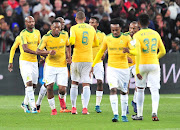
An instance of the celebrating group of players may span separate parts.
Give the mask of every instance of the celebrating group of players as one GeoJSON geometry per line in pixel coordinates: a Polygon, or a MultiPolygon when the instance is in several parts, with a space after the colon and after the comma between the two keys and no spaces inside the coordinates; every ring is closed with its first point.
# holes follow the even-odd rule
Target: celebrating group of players
{"type": "Polygon", "coordinates": [[[78,11],[75,19],[77,24],[71,27],[70,32],[70,39],[67,32],[63,30],[64,28],[64,18],[58,18],[52,22],[51,29],[47,34],[40,38],[40,32],[34,28],[35,22],[33,17],[29,16],[25,18],[26,29],[24,29],[16,39],[14,44],[11,49],[8,69],[11,73],[13,69],[13,58],[16,49],[19,45],[21,54],[20,55],[19,62],[21,75],[25,86],[25,97],[22,106],[26,113],[39,113],[42,100],[46,93],[47,92],[48,101],[52,111],[50,115],[56,115],[57,111],[55,107],[55,102],[53,90],[53,86],[56,82],[59,88],[58,94],[61,108],[60,112],[70,112],[73,114],[77,114],[76,106],[76,102],[78,94],[78,86],[80,81],[83,87],[81,96],[83,108],[82,110],[82,114],[88,114],[88,105],[90,98],[90,85],[92,81],[92,75],[94,75],[97,80],[96,103],[95,109],[97,113],[101,113],[100,105],[103,94],[103,85],[104,69],[102,61],[108,51],[108,61],[107,76],[110,92],[110,102],[114,116],[112,120],[114,123],[119,121],[117,89],[121,91],[121,120],[124,122],[128,122],[127,115],[126,117],[128,102],[128,86],[131,73],[135,76],[136,88],[132,105],[134,106],[134,110],[137,114],[132,116],[132,120],[143,120],[143,113],[144,91],[146,86],[150,88],[152,99],[152,121],[159,121],[157,114],[159,102],[160,76],[159,58],[163,57],[166,52],[159,34],[155,31],[147,28],[149,24],[149,18],[147,14],[141,14],[139,17],[139,23],[135,22],[132,22],[129,27],[129,32],[123,34],[121,31],[123,22],[118,19],[111,19],[111,34],[105,36],[105,34],[97,29],[99,22],[98,17],[91,17],[88,24],[85,23],[86,18],[84,12],[78,11]],[[38,81],[38,68],[37,55],[40,55],[42,59],[45,59],[44,72],[44,85],[41,86],[37,102],[35,103],[34,91],[38,81]],[[68,87],[68,74],[67,63],[71,65],[71,83],[70,96],[72,107],[69,111],[66,106],[66,87],[68,87]],[[71,59],[71,45],[74,45],[73,54],[71,59]],[[30,104],[31,110],[29,108],[30,104]]]}

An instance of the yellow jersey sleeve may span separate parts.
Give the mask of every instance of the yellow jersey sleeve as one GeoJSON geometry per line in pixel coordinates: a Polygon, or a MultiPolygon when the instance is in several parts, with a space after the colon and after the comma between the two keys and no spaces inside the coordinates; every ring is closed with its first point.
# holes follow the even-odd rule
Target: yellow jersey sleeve
{"type": "Polygon", "coordinates": [[[162,58],[166,53],[166,49],[165,48],[161,38],[159,34],[158,45],[159,50],[158,55],[158,59],[162,58]]]}
{"type": "Polygon", "coordinates": [[[74,28],[74,27],[75,26],[71,27],[70,32],[70,40],[69,41],[71,45],[74,45],[75,44],[76,36],[74,28]]]}
{"type": "Polygon", "coordinates": [[[92,47],[98,47],[99,45],[99,40],[98,40],[96,32],[94,30],[94,39],[92,47]]]}
{"type": "Polygon", "coordinates": [[[14,55],[16,50],[20,44],[21,40],[20,36],[18,35],[16,38],[14,43],[12,47],[11,48],[9,58],[9,63],[13,63],[13,61],[14,55]]]}
{"type": "MultiPolygon", "coordinates": [[[[97,33],[97,37],[99,41],[99,46],[97,47],[93,47],[93,60],[94,60],[96,56],[102,45],[103,41],[105,37],[105,34],[104,33],[99,31],[98,29],[96,35],[97,33]]],[[[98,63],[102,61],[100,59],[98,63]]]]}
{"type": "Polygon", "coordinates": [[[46,43],[47,37],[45,36],[44,35],[38,47],[38,49],[42,50],[46,47],[46,43]]]}
{"type": "Polygon", "coordinates": [[[101,59],[103,55],[107,48],[106,38],[104,38],[101,49],[99,50],[93,62],[92,67],[94,67],[98,62],[99,64],[99,62],[101,59]]]}

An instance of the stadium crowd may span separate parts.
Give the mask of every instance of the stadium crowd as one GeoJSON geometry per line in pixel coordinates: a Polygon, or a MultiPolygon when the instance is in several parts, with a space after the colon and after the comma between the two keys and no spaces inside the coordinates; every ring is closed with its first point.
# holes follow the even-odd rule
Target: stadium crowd
{"type": "Polygon", "coordinates": [[[100,23],[98,29],[106,34],[106,35],[110,33],[110,20],[117,17],[122,20],[124,23],[122,31],[127,33],[129,26],[130,22],[137,21],[138,16],[142,13],[146,12],[150,17],[150,21],[149,28],[158,31],[161,37],[166,48],[166,51],[170,53],[174,52],[179,54],[180,50],[179,43],[180,45],[180,6],[179,8],[180,2],[179,0],[143,0],[18,0],[2,0],[0,3],[0,54],[9,52],[12,45],[15,39],[19,34],[25,27],[24,21],[25,17],[29,16],[33,16],[35,20],[35,28],[40,30],[41,36],[47,33],[50,29],[50,25],[53,20],[57,17],[63,17],[65,20],[65,30],[69,32],[71,26],[77,23],[75,21],[75,16],[77,11],[81,11],[85,12],[86,16],[86,22],[88,22],[90,17],[94,15],[100,19],[100,23]]]}

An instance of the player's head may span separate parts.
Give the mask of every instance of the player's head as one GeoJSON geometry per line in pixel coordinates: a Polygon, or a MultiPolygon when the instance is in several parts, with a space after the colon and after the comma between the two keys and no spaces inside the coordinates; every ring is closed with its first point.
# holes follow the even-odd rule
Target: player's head
{"type": "Polygon", "coordinates": [[[76,18],[75,19],[77,23],[82,22],[84,22],[86,20],[85,13],[82,11],[78,11],[76,14],[76,18]]]}
{"type": "Polygon", "coordinates": [[[140,26],[144,28],[147,27],[148,27],[149,23],[149,18],[148,14],[143,13],[139,15],[139,22],[140,26]]]}
{"type": "Polygon", "coordinates": [[[95,28],[96,30],[99,25],[99,18],[95,16],[92,16],[89,21],[89,24],[95,28]]]}
{"type": "Polygon", "coordinates": [[[61,29],[63,30],[65,27],[65,23],[64,18],[60,17],[59,17],[55,19],[58,20],[59,20],[61,24],[61,29]]]}
{"type": "Polygon", "coordinates": [[[25,24],[27,29],[33,29],[35,25],[35,21],[33,17],[31,16],[27,16],[25,19],[25,24]]]}
{"type": "Polygon", "coordinates": [[[138,30],[139,32],[139,27],[138,22],[134,21],[130,23],[129,28],[129,32],[131,36],[132,37],[138,30]]]}
{"type": "Polygon", "coordinates": [[[120,36],[123,23],[123,21],[119,20],[121,19],[115,18],[111,20],[111,24],[110,25],[111,29],[111,33],[112,33],[114,37],[119,37],[120,36]]]}
{"type": "Polygon", "coordinates": [[[61,30],[61,24],[59,20],[53,20],[52,23],[51,27],[52,33],[54,36],[59,36],[59,34],[61,30]]]}

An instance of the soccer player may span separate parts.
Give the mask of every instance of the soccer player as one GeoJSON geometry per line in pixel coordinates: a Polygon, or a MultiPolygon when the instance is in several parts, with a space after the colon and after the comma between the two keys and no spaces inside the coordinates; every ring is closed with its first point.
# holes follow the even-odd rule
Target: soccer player
{"type": "Polygon", "coordinates": [[[118,107],[118,102],[117,89],[122,91],[121,92],[121,99],[122,121],[124,122],[128,122],[126,115],[128,100],[128,93],[127,95],[128,90],[128,86],[130,75],[130,73],[128,63],[127,53],[123,53],[125,52],[123,51],[127,49],[127,47],[130,48],[130,54],[136,54],[136,51],[132,45],[130,44],[131,38],[128,34],[125,34],[121,33],[121,30],[123,23],[121,20],[117,19],[113,19],[110,24],[112,33],[108,35],[107,36],[103,41],[102,46],[98,53],[97,53],[96,57],[93,62],[91,72],[93,72],[93,69],[96,64],[101,58],[106,50],[107,48],[108,50],[108,59],[107,78],[110,90],[110,100],[112,109],[114,116],[115,117],[111,120],[114,122],[118,122],[119,120],[118,107]]]}
{"type": "MultiPolygon", "coordinates": [[[[56,115],[57,113],[57,111],[55,107],[55,101],[54,97],[53,88],[54,83],[56,83],[58,86],[61,99],[64,97],[66,88],[68,85],[68,74],[66,58],[65,52],[66,50],[66,46],[70,48],[70,46],[68,38],[66,34],[62,32],[61,31],[61,24],[59,20],[55,20],[52,22],[51,29],[51,33],[44,35],[39,46],[38,45],[37,53],[41,55],[48,55],[46,59],[46,63],[44,79],[45,79],[45,84],[47,87],[47,91],[48,101],[52,111],[51,115],[56,115]],[[42,50],[46,47],[47,50],[42,50]]],[[[72,62],[71,61],[71,55],[69,50],[68,53],[68,63],[72,62]]],[[[62,107],[65,108],[66,108],[66,104],[63,99],[62,103],[62,107]]]]}
{"type": "Polygon", "coordinates": [[[76,102],[78,93],[78,85],[80,81],[82,82],[83,90],[83,95],[82,93],[83,99],[83,107],[82,114],[88,114],[88,110],[87,109],[90,98],[90,87],[91,79],[89,75],[89,71],[91,70],[91,66],[93,61],[93,54],[92,49],[93,45],[94,47],[99,45],[99,42],[97,38],[95,29],[90,25],[85,23],[84,23],[86,19],[84,12],[80,11],[78,12],[77,12],[75,20],[76,20],[77,24],[71,27],[70,32],[70,41],[71,45],[74,45],[72,60],[71,69],[71,78],[72,82],[70,91],[70,95],[71,99],[72,107],[71,113],[73,114],[77,114],[76,106],[76,102]]]}
{"type": "MultiPolygon", "coordinates": [[[[40,113],[40,108],[42,101],[42,100],[44,97],[47,91],[46,86],[45,88],[44,83],[41,87],[39,94],[38,99],[36,103],[38,113],[39,111],[40,113]]],[[[61,107],[63,106],[63,102],[65,101],[66,103],[66,98],[67,92],[65,92],[65,94],[63,98],[61,100],[60,94],[58,91],[59,95],[58,97],[59,97],[60,104],[61,110],[60,108],[60,113],[66,112],[64,113],[72,112],[66,108],[61,107]]],[[[69,38],[68,33],[68,32],[63,30],[65,27],[65,23],[63,18],[62,17],[58,17],[58,18],[55,19],[58,20],[59,20],[61,24],[61,33],[65,33],[65,36],[66,34],[69,38]]],[[[68,46],[67,51],[69,51],[71,52],[71,48],[69,47],[68,46]]],[[[47,34],[49,34],[53,31],[51,29],[47,34]]],[[[66,52],[68,53],[70,52],[66,52]]],[[[67,55],[66,56],[67,58],[67,55]]]]}
{"type": "Polygon", "coordinates": [[[137,115],[132,117],[133,120],[143,120],[143,112],[144,92],[145,87],[146,89],[146,83],[148,88],[149,87],[151,93],[152,103],[152,120],[155,121],[159,121],[157,114],[159,102],[159,98],[160,80],[160,71],[159,58],[163,57],[166,53],[166,51],[164,45],[158,32],[148,28],[149,22],[149,16],[146,14],[141,14],[139,17],[139,22],[141,29],[141,30],[136,33],[133,37],[136,42],[137,53],[136,60],[136,76],[137,96],[136,98],[137,102],[137,115]],[[157,54],[157,52],[159,48],[159,52],[157,54]]]}
{"type": "MultiPolygon", "coordinates": [[[[128,33],[131,37],[132,39],[133,37],[133,35],[137,32],[139,31],[139,27],[138,22],[134,21],[130,23],[129,28],[129,32],[128,33]]],[[[129,63],[130,75],[131,76],[135,76],[135,56],[131,55],[128,55],[128,57],[132,59],[132,63],[129,63]]],[[[136,98],[136,90],[135,88],[133,100],[131,103],[134,109],[134,112],[137,113],[136,98]]],[[[133,40],[130,42],[135,42],[133,40]]],[[[130,85],[130,82],[129,83],[130,85]]]]}
{"type": "MultiPolygon", "coordinates": [[[[20,69],[21,75],[23,79],[25,86],[26,86],[25,91],[29,100],[29,103],[31,107],[32,111],[32,113],[37,113],[35,102],[34,92],[33,88],[35,89],[37,85],[38,79],[38,68],[37,55],[36,51],[37,47],[40,42],[40,31],[34,28],[35,22],[33,17],[31,16],[29,16],[25,18],[25,21],[26,29],[22,30],[20,34],[21,39],[21,43],[23,50],[21,53],[20,58],[20,69]]],[[[26,106],[28,102],[24,102],[24,103],[26,106]]]]}
{"type": "MultiPolygon", "coordinates": [[[[93,72],[94,75],[97,80],[97,84],[96,97],[96,103],[95,110],[97,113],[101,113],[100,107],[101,99],[102,101],[103,91],[103,86],[104,72],[103,61],[101,60],[99,60],[97,64],[95,66],[93,72]]],[[[97,37],[99,40],[99,46],[97,47],[93,47],[93,59],[94,59],[102,44],[100,43],[102,43],[105,36],[105,33],[102,32],[97,29],[97,28],[99,25],[99,19],[97,17],[93,16],[92,16],[89,21],[89,24],[94,27],[94,28],[96,31],[97,37]]],[[[105,53],[104,56],[105,58],[105,53]]],[[[83,97],[82,95],[81,97],[83,97]]]]}
{"type": "MultiPolygon", "coordinates": [[[[9,63],[8,68],[9,72],[12,72],[13,70],[13,60],[15,52],[19,45],[20,50],[21,54],[23,50],[22,45],[20,45],[21,43],[21,39],[19,35],[16,37],[16,38],[14,43],[12,47],[11,48],[9,58],[9,63]]],[[[24,112],[29,113],[30,113],[29,106],[24,104],[25,101],[27,105],[28,103],[28,98],[26,92],[25,93],[25,97],[23,103],[21,105],[22,109],[24,109],[24,112]]]]}

